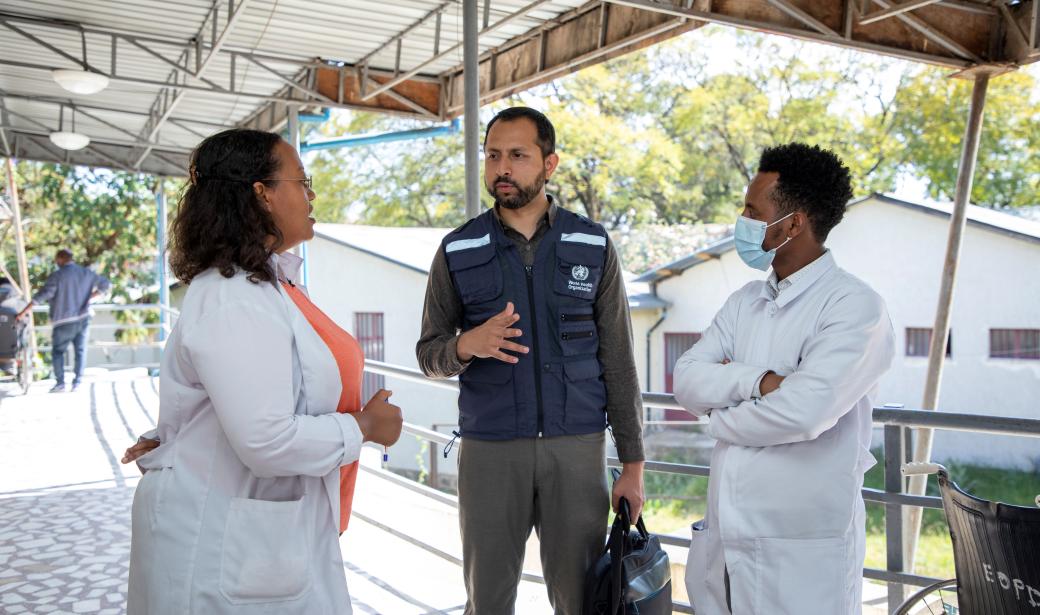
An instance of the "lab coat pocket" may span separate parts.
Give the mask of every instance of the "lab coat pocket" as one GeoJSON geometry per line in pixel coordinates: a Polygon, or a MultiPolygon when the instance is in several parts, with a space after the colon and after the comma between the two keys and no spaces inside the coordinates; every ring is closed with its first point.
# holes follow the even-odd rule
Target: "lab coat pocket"
{"type": "Polygon", "coordinates": [[[173,470],[171,466],[150,471],[157,476],[153,478],[156,482],[154,499],[151,509],[151,526],[154,531],[159,522],[159,517],[163,510],[163,505],[168,485],[173,478],[173,470]]]}
{"type": "Polygon", "coordinates": [[[691,525],[691,542],[688,554],[684,579],[690,604],[697,608],[698,597],[706,595],[707,591],[705,580],[706,576],[705,547],[708,530],[704,529],[702,521],[691,525]]]}
{"type": "Polygon", "coordinates": [[[234,604],[250,604],[285,601],[298,598],[310,589],[311,580],[310,570],[312,529],[309,525],[303,498],[289,501],[269,501],[235,497],[231,501],[224,532],[220,578],[220,588],[225,597],[234,604]]]}
{"type": "Polygon", "coordinates": [[[694,610],[699,613],[722,613],[725,608],[725,597],[724,588],[720,586],[722,571],[722,566],[717,563],[713,566],[708,552],[709,540],[711,529],[706,528],[702,520],[691,525],[691,543],[687,559],[684,579],[687,591],[688,599],[694,610]],[[719,583],[711,582],[713,569],[720,575],[719,583]]]}
{"type": "Polygon", "coordinates": [[[810,613],[841,615],[850,613],[845,581],[848,556],[846,539],[840,538],[807,538],[803,539],[761,538],[756,540],[755,559],[756,577],[758,588],[755,594],[754,613],[771,613],[789,615],[803,615],[810,613]]]}

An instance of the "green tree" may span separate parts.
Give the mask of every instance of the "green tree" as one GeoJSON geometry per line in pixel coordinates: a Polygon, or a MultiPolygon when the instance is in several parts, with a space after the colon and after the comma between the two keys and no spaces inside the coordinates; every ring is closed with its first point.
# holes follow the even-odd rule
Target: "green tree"
{"type": "Polygon", "coordinates": [[[557,149],[562,160],[548,187],[569,207],[610,228],[617,228],[650,222],[658,218],[656,210],[677,197],[674,180],[681,173],[682,151],[653,121],[654,107],[652,80],[646,55],[638,53],[623,56],[605,64],[590,67],[535,91],[515,102],[526,102],[545,111],[557,129],[557,149]]]}
{"type": "MultiPolygon", "coordinates": [[[[150,176],[45,163],[24,161],[16,163],[16,179],[19,189],[31,292],[39,289],[54,270],[53,257],[58,249],[70,248],[79,264],[89,266],[112,282],[110,300],[116,303],[154,303],[157,299],[154,287],[156,256],[156,206],[154,194],[156,180],[150,176]]],[[[158,322],[157,312],[116,312],[116,319],[127,327],[116,331],[116,338],[128,343],[142,342],[155,335],[153,331],[135,325],[158,322]]],[[[15,252],[13,226],[8,222],[0,231],[3,261],[9,272],[17,276],[17,256],[15,252]]],[[[180,182],[172,182],[168,187],[173,191],[180,182]]]]}
{"type": "MultiPolygon", "coordinates": [[[[31,284],[37,289],[53,270],[53,256],[58,249],[67,248],[73,252],[78,263],[92,267],[112,281],[114,298],[126,301],[138,301],[153,281],[156,252],[156,208],[154,195],[155,179],[145,175],[23,161],[16,166],[31,284]]],[[[10,272],[17,271],[12,228],[8,224],[4,231],[4,262],[10,272]]]]}
{"type": "MultiPolygon", "coordinates": [[[[856,196],[894,190],[902,178],[925,180],[934,199],[952,198],[969,88],[938,70],[865,54],[717,27],[705,27],[686,36],[585,69],[481,110],[485,122],[498,108],[523,103],[546,111],[556,126],[561,164],[548,186],[567,206],[621,232],[646,224],[690,224],[733,221],[763,148],[796,139],[834,149],[851,168],[856,196]]],[[[463,138],[459,135],[317,154],[312,166],[319,181],[318,219],[392,225],[454,226],[463,220],[464,185],[463,138]]],[[[1040,119],[1025,93],[1038,91],[1034,77],[1015,73],[992,81],[974,201],[998,207],[1035,203],[1040,173],[1040,119]]],[[[416,122],[352,112],[321,128],[327,135],[378,132],[414,127],[416,122]]]]}
{"type": "Polygon", "coordinates": [[[609,228],[642,223],[653,219],[655,203],[674,198],[673,179],[679,172],[681,159],[677,146],[655,130],[636,131],[618,117],[600,113],[593,107],[571,105],[554,106],[549,113],[557,129],[557,138],[561,161],[548,189],[559,195],[565,204],[594,220],[604,223],[609,228]]]}
{"type": "MultiPolygon", "coordinates": [[[[390,226],[454,227],[464,222],[464,147],[461,133],[446,136],[333,150],[319,150],[308,163],[318,197],[315,206],[316,219],[323,222],[352,222],[390,226]]],[[[424,123],[367,113],[336,114],[333,121],[322,126],[316,136],[326,137],[399,131],[429,125],[424,123]]]]}
{"type": "MultiPolygon", "coordinates": [[[[988,87],[982,134],[971,199],[973,203],[990,207],[1003,208],[1037,204],[1040,189],[1040,118],[1036,101],[1037,79],[1029,73],[1020,71],[993,78],[988,87]]],[[[894,127],[902,155],[899,162],[904,171],[925,181],[929,196],[938,200],[950,200],[954,198],[958,167],[972,87],[972,81],[950,78],[938,69],[921,69],[900,91],[895,100],[894,127]]]]}
{"type": "Polygon", "coordinates": [[[892,133],[892,94],[879,76],[899,68],[881,60],[867,59],[847,51],[814,57],[811,46],[748,33],[735,35],[737,63],[724,73],[713,69],[701,49],[710,47],[729,32],[706,29],[702,37],[685,37],[654,50],[651,64],[662,77],[656,84],[654,98],[665,111],[657,116],[662,131],[683,151],[682,172],[676,179],[678,198],[665,201],[658,210],[660,220],[671,222],[731,220],[741,206],[745,187],[755,173],[758,158],[765,147],[795,140],[808,141],[836,151],[851,168],[859,195],[893,188],[897,163],[893,156],[897,146],[892,133]]]}

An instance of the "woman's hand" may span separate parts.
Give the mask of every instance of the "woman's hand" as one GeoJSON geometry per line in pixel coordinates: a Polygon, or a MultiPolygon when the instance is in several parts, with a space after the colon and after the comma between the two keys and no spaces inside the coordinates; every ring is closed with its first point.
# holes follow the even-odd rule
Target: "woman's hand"
{"type": "Polygon", "coordinates": [[[127,464],[133,462],[140,457],[154,449],[160,445],[160,441],[145,438],[141,438],[138,442],[126,450],[120,463],[127,464]]]}
{"type": "Polygon", "coordinates": [[[392,392],[381,388],[372,398],[361,411],[354,415],[362,432],[364,441],[370,441],[386,446],[392,446],[399,438],[402,430],[403,416],[400,408],[387,402],[392,392]]]}

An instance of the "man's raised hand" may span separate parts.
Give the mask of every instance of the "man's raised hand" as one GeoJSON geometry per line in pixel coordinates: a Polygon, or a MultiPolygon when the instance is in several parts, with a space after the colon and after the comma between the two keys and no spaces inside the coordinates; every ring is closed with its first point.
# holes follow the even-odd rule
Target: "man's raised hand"
{"type": "Polygon", "coordinates": [[[482,324],[464,333],[459,337],[457,345],[457,352],[459,359],[465,362],[475,358],[494,358],[507,363],[518,363],[518,358],[503,351],[509,351],[525,354],[530,351],[527,347],[508,340],[522,335],[522,331],[511,326],[519,320],[520,316],[516,313],[512,302],[508,302],[504,310],[493,316],[482,324]]]}

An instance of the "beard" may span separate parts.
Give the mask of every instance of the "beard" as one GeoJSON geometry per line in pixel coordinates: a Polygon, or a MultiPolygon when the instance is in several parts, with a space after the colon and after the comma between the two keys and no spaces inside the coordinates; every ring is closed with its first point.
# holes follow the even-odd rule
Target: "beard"
{"type": "Polygon", "coordinates": [[[511,178],[499,176],[492,182],[486,185],[487,193],[494,198],[495,205],[512,210],[518,210],[530,203],[542,190],[546,182],[546,174],[543,169],[534,182],[526,186],[522,186],[511,178]],[[504,196],[498,193],[494,186],[499,183],[507,183],[515,188],[515,194],[511,196],[504,196]]]}

